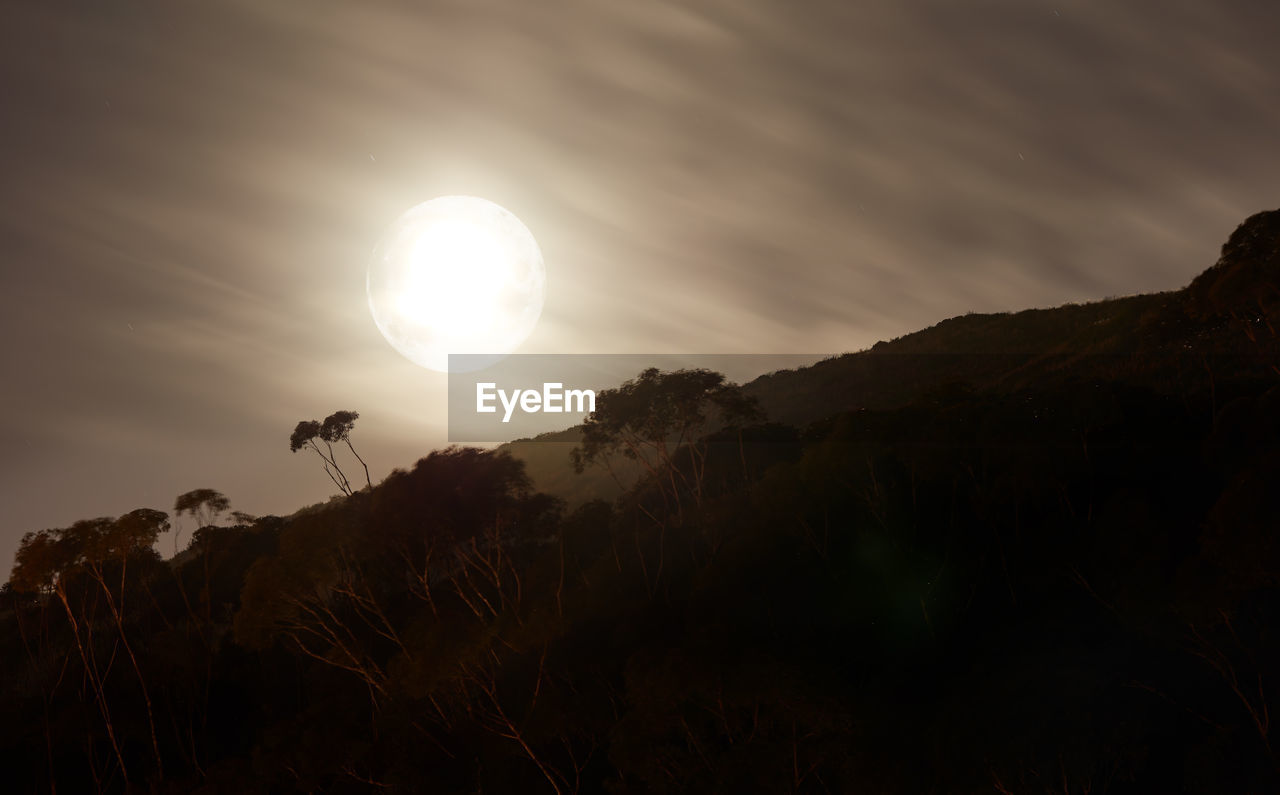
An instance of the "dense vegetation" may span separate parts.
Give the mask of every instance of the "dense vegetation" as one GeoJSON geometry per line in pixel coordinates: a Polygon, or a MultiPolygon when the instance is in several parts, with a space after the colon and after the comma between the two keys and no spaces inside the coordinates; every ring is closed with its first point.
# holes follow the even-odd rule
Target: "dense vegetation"
{"type": "Polygon", "coordinates": [[[208,489],[184,494],[183,513],[202,525],[185,552],[165,561],[153,550],[170,518],[150,509],[27,536],[0,605],[5,788],[14,792],[891,792],[1278,792],[1280,785],[1270,706],[1280,684],[1280,540],[1280,278],[1280,212],[1251,217],[1226,244],[1222,261],[1184,291],[1011,316],[960,318],[869,351],[733,389],[709,373],[647,373],[599,399],[597,416],[573,436],[581,469],[617,454],[641,475],[615,501],[565,499],[533,489],[526,464],[506,451],[440,450],[378,484],[285,517],[218,519],[229,507],[208,489]]]}

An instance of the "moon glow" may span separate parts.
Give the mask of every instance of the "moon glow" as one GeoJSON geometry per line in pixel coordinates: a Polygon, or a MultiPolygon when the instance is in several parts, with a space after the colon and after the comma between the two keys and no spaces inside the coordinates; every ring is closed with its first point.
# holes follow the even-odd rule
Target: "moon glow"
{"type": "Polygon", "coordinates": [[[535,238],[513,213],[492,202],[472,196],[443,196],[410,208],[392,225],[375,249],[367,273],[367,292],[371,314],[384,337],[402,355],[420,365],[440,372],[449,372],[448,354],[486,354],[467,369],[479,369],[508,355],[529,336],[541,315],[545,294],[545,264],[535,238]]]}

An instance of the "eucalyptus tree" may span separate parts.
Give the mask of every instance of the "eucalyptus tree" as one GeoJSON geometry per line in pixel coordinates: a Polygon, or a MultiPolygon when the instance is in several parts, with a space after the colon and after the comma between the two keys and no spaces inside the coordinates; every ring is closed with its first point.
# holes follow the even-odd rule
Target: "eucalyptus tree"
{"type": "MultiPolygon", "coordinates": [[[[220,492],[206,487],[189,491],[177,497],[174,506],[174,510],[177,516],[187,515],[195,519],[196,529],[193,534],[193,546],[204,546],[194,543],[202,540],[202,530],[215,524],[220,516],[230,508],[230,500],[220,492]]],[[[203,565],[204,581],[202,596],[204,610],[202,635],[206,644],[210,643],[213,630],[211,594],[211,577],[209,569],[209,551],[207,547],[200,550],[203,565]]],[[[179,580],[179,589],[191,619],[197,620],[184,586],[179,580]]]]}
{"type": "Polygon", "coordinates": [[[338,463],[334,449],[334,444],[345,444],[364,469],[367,487],[372,486],[367,464],[355,449],[350,439],[350,434],[359,415],[356,411],[339,410],[326,417],[324,421],[310,420],[299,421],[290,438],[290,450],[295,453],[303,449],[311,449],[321,457],[326,473],[344,495],[351,495],[355,490],[338,463]]]}
{"type": "Polygon", "coordinates": [[[322,436],[323,426],[321,422],[314,420],[304,420],[297,424],[290,438],[290,450],[295,453],[303,449],[311,449],[321,457],[326,473],[344,495],[350,495],[352,491],[349,481],[337,463],[332,446],[332,442],[322,436]],[[326,449],[321,449],[319,442],[323,442],[326,449]]]}
{"type": "Polygon", "coordinates": [[[55,595],[63,608],[87,679],[105,726],[106,733],[126,787],[129,782],[129,774],[103,687],[103,674],[92,651],[92,626],[82,627],[80,613],[72,608],[68,586],[69,580],[73,577],[80,553],[66,529],[47,529],[24,534],[15,556],[15,560],[10,579],[11,586],[18,592],[34,592],[46,596],[55,595]]]}
{"type": "Polygon", "coordinates": [[[159,747],[152,702],[147,682],[125,628],[126,573],[130,558],[138,554],[155,556],[154,547],[160,534],[170,529],[168,513],[154,509],[140,508],[106,523],[94,522],[87,528],[92,532],[84,537],[83,567],[101,587],[120,639],[137,677],[145,704],[149,731],[159,779],[164,777],[163,762],[159,747]],[[114,596],[106,578],[107,564],[119,568],[119,597],[114,596]]]}
{"type": "Polygon", "coordinates": [[[593,463],[602,462],[607,466],[615,453],[640,464],[662,495],[664,502],[672,502],[678,514],[682,493],[690,494],[696,503],[701,505],[707,446],[705,435],[717,426],[731,426],[759,418],[760,412],[754,400],[742,392],[740,386],[727,382],[723,374],[703,369],[685,369],[666,372],[651,367],[617,388],[598,392],[595,409],[584,422],[581,443],[571,451],[571,461],[578,474],[593,463]],[[688,457],[685,467],[678,464],[676,455],[682,452],[688,457]]]}
{"type": "Polygon", "coordinates": [[[170,529],[168,515],[162,511],[144,508],[135,510],[116,519],[105,517],[79,521],[66,528],[45,530],[26,534],[20,543],[10,581],[15,590],[55,596],[63,607],[83,666],[105,724],[107,734],[123,778],[128,782],[128,772],[103,684],[112,666],[99,664],[93,634],[94,620],[86,600],[89,593],[73,584],[89,582],[98,585],[119,638],[119,647],[123,648],[138,680],[145,707],[158,778],[163,778],[163,764],[156,731],[150,689],[126,629],[125,618],[129,564],[131,560],[157,555],[153,548],[160,534],[170,529]],[[73,586],[82,599],[77,608],[72,605],[73,586]]]}
{"type": "MultiPolygon", "coordinates": [[[[230,500],[220,492],[207,488],[190,490],[176,498],[173,510],[178,517],[189,515],[196,523],[196,529],[215,523],[220,515],[230,508],[230,500]]],[[[174,551],[176,555],[180,528],[174,534],[174,551]]]]}
{"type": "Polygon", "coordinates": [[[354,427],[355,420],[359,418],[359,414],[355,411],[339,410],[328,416],[321,425],[319,435],[322,440],[331,445],[340,442],[345,443],[351,452],[363,467],[366,477],[367,486],[371,487],[371,481],[367,464],[355,449],[350,440],[350,434],[354,427]]]}

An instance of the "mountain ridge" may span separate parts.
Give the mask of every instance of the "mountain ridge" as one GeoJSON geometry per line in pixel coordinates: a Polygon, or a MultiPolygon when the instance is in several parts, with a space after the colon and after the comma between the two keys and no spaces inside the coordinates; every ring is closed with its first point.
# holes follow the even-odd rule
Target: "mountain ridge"
{"type": "MultiPolygon", "coordinates": [[[[928,400],[933,393],[967,390],[983,396],[1032,388],[1050,388],[1074,381],[1119,381],[1171,393],[1211,387],[1215,376],[1255,371],[1262,359],[1274,360],[1280,344],[1280,209],[1256,213],[1242,222],[1223,245],[1218,261],[1180,289],[1000,313],[966,313],[857,352],[845,353],[802,368],[765,373],[741,385],[746,393],[756,398],[770,420],[800,427],[848,411],[893,409],[928,400]]],[[[577,505],[594,496],[615,497],[623,488],[599,467],[576,476],[567,456],[582,434],[580,425],[526,439],[514,440],[498,447],[523,460],[536,488],[577,505]]]]}

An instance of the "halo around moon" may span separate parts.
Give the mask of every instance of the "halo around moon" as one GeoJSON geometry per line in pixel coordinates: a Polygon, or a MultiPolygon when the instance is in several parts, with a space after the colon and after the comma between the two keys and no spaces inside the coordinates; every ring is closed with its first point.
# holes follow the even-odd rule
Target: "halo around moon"
{"type": "MultiPolygon", "coordinates": [[[[469,354],[466,370],[482,369],[511,353],[529,336],[541,315],[545,294],[545,264],[533,235],[513,213],[490,201],[472,196],[443,196],[415,206],[399,217],[376,246],[369,265],[366,284],[370,311],[381,333],[398,352],[421,366],[441,372],[450,371],[448,354],[469,354]]],[[[455,362],[454,371],[464,370],[455,362]]]]}

